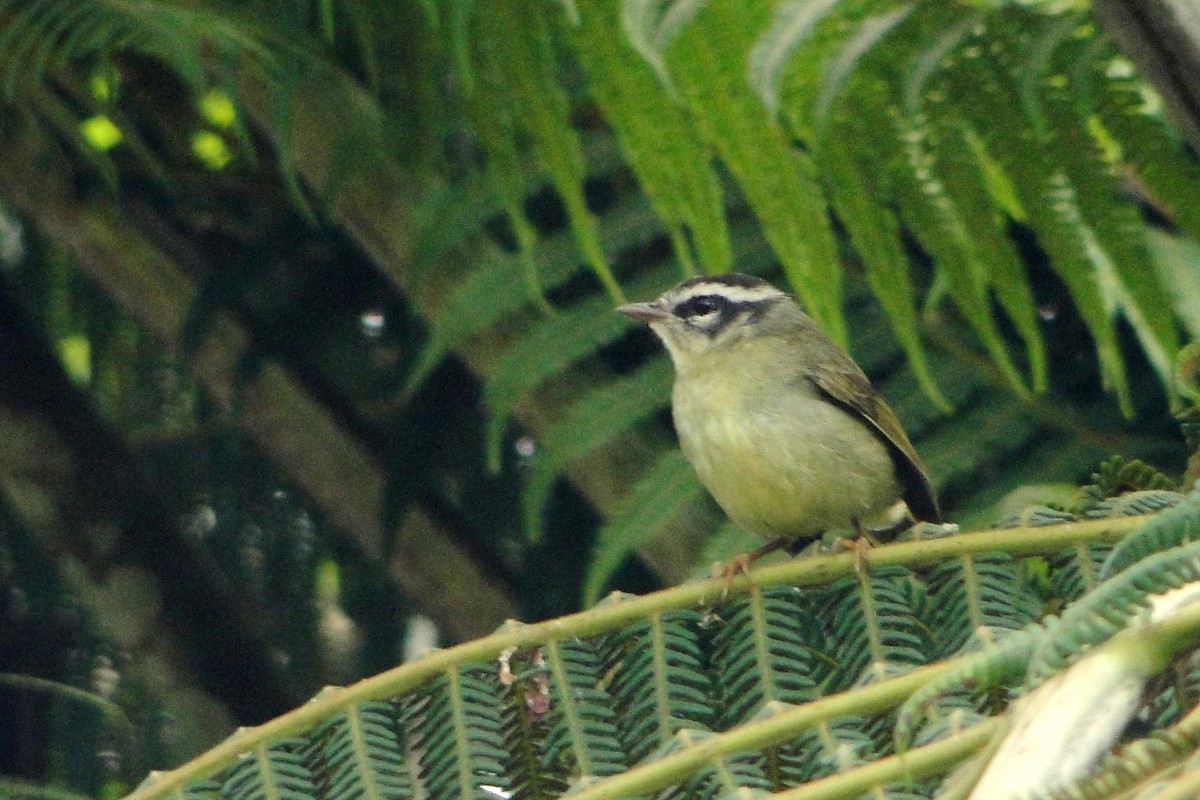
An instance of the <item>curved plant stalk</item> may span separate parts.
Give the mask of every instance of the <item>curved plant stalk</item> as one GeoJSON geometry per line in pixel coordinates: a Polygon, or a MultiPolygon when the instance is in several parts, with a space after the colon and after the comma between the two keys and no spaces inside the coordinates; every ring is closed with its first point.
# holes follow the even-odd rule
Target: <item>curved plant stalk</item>
{"type": "MultiPolygon", "coordinates": [[[[245,753],[313,729],[326,720],[366,702],[405,695],[459,665],[496,662],[505,652],[541,647],[547,643],[606,634],[643,621],[658,613],[710,605],[739,598],[756,587],[821,585],[854,575],[856,555],[850,552],[801,558],[756,569],[728,583],[717,577],[642,596],[613,595],[594,609],[535,624],[508,623],[491,635],[440,651],[346,687],[328,687],[306,704],[261,726],[243,729],[194,760],[170,772],[152,774],[127,800],[152,800],[179,795],[184,787],[212,776],[229,767],[245,753]]],[[[972,554],[1003,552],[1013,556],[1031,556],[1057,552],[1083,542],[1117,541],[1146,522],[1147,517],[1120,517],[1046,526],[980,531],[930,540],[902,542],[876,548],[862,556],[864,570],[896,565],[917,568],[972,554]]],[[[741,727],[737,736],[756,737],[796,725],[838,714],[897,705],[917,688],[953,666],[955,661],[917,671],[798,707],[795,717],[764,721],[762,728],[741,727]]]]}

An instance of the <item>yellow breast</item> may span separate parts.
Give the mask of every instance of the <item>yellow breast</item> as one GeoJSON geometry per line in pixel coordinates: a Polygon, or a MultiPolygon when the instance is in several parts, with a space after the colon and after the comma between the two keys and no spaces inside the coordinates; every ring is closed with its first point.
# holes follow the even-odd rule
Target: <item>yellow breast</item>
{"type": "Polygon", "coordinates": [[[673,395],[673,411],[681,447],[706,487],[733,522],[763,536],[808,537],[827,529],[851,527],[853,519],[865,520],[887,509],[901,494],[888,449],[871,429],[803,383],[773,387],[757,381],[724,381],[720,363],[702,372],[692,371],[677,378],[673,395]]]}

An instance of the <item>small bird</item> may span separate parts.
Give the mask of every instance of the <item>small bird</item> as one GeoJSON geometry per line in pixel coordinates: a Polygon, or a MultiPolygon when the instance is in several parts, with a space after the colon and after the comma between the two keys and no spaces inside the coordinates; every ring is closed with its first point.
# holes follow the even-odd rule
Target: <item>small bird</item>
{"type": "Polygon", "coordinates": [[[672,400],[673,418],[682,450],[706,488],[733,522],[769,541],[740,565],[782,546],[793,553],[828,529],[853,528],[860,535],[896,535],[915,520],[942,522],[932,482],[899,421],[856,363],[818,328],[790,297],[764,280],[738,273],[686,279],[653,301],[623,305],[615,310],[647,324],[666,346],[676,371],[672,400]]]}

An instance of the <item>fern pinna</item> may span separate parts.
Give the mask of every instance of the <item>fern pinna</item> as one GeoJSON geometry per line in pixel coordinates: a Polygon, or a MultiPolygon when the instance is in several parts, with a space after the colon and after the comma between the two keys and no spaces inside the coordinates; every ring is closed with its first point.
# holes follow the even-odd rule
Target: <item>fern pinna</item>
{"type": "Polygon", "coordinates": [[[1127,783],[1149,784],[1168,769],[1178,770],[1195,723],[1196,678],[1184,655],[1200,641],[1200,617],[1183,602],[1200,582],[1200,545],[1190,541],[1200,526],[1200,494],[1194,493],[1166,512],[1130,517],[1109,503],[1113,516],[926,538],[919,535],[866,552],[808,556],[765,566],[733,581],[702,580],[644,597],[615,595],[588,612],[539,624],[508,626],[489,637],[439,652],[345,689],[328,689],[298,710],[256,729],[244,729],[210,753],[175,772],[153,777],[133,795],[137,800],[173,796],[261,798],[554,798],[570,791],[586,799],[624,796],[721,797],[810,785],[845,786],[847,798],[872,788],[883,797],[930,797],[955,765],[987,752],[1014,693],[1028,692],[1133,632],[1179,665],[1179,679],[1150,686],[1141,707],[1155,734],[1107,757],[1101,769],[1127,783]],[[1088,567],[1089,581],[1057,581],[1057,572],[1075,572],[1091,545],[1120,543],[1103,568],[1088,567]],[[1084,593],[1076,599],[1054,596],[1055,586],[1084,593]]]}

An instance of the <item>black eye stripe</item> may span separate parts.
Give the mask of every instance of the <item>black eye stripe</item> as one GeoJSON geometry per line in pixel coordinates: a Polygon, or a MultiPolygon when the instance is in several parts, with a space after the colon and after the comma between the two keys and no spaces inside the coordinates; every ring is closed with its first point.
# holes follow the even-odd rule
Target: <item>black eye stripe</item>
{"type": "Polygon", "coordinates": [[[701,295],[690,298],[679,305],[674,309],[675,315],[685,320],[724,311],[728,308],[729,302],[726,298],[713,295],[701,295]]]}

